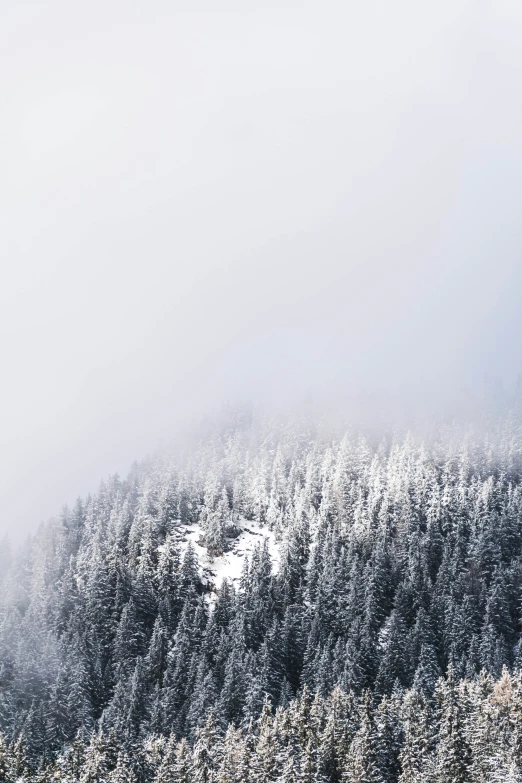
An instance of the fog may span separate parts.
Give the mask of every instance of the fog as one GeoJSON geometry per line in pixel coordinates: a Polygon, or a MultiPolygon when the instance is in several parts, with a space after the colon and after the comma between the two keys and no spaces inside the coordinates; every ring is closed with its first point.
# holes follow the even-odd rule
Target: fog
{"type": "Polygon", "coordinates": [[[510,385],[520,370],[522,267],[522,99],[522,8],[519,2],[353,2],[325,3],[104,1],[84,3],[3,0],[0,36],[0,250],[1,256],[0,527],[17,537],[96,486],[103,475],[119,472],[202,415],[238,401],[351,400],[362,396],[380,406],[390,399],[409,405],[444,405],[479,389],[485,374],[510,385]]]}

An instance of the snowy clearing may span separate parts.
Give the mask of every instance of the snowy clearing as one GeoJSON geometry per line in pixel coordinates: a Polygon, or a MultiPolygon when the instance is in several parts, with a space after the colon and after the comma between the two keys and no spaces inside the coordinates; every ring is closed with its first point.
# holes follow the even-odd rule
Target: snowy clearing
{"type": "Polygon", "coordinates": [[[274,573],[278,571],[280,557],[279,546],[274,533],[268,527],[258,525],[254,522],[241,520],[238,524],[242,532],[235,538],[229,540],[230,549],[222,555],[213,557],[209,556],[204,540],[202,528],[198,524],[186,525],[180,525],[175,532],[183,554],[191,541],[198,559],[202,582],[212,591],[218,590],[225,578],[237,585],[240,579],[246,557],[250,558],[255,548],[267,540],[274,573]]]}

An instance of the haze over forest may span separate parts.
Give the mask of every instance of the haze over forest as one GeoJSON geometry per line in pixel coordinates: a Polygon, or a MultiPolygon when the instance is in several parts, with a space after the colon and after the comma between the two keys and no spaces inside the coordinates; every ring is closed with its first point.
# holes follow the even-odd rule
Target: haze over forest
{"type": "Polygon", "coordinates": [[[520,367],[522,272],[520,207],[522,192],[522,7],[508,1],[319,3],[147,2],[34,3],[5,0],[0,35],[1,142],[0,147],[0,324],[2,367],[0,439],[0,529],[18,538],[117,471],[125,475],[131,463],[192,422],[229,404],[295,405],[308,400],[350,416],[363,410],[368,419],[420,410],[463,412],[483,394],[485,377],[513,392],[520,367]]]}

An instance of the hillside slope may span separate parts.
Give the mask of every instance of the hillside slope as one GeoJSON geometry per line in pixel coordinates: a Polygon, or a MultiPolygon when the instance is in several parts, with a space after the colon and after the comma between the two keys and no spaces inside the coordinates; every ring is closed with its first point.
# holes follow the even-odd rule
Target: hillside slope
{"type": "Polygon", "coordinates": [[[451,667],[452,678],[474,680],[482,669],[499,679],[505,667],[514,671],[522,665],[522,437],[512,424],[480,438],[450,432],[424,444],[411,436],[373,442],[348,434],[336,439],[311,428],[274,427],[265,422],[226,428],[183,457],[160,456],[135,467],[125,482],[115,478],[40,530],[4,571],[0,592],[0,727],[9,742],[23,741],[29,760],[53,754],[78,735],[101,727],[122,743],[135,743],[150,735],[193,739],[206,722],[210,709],[219,728],[257,721],[266,700],[284,709],[306,689],[326,699],[336,686],[357,698],[368,689],[375,703],[412,689],[429,702],[441,676],[451,667]]]}

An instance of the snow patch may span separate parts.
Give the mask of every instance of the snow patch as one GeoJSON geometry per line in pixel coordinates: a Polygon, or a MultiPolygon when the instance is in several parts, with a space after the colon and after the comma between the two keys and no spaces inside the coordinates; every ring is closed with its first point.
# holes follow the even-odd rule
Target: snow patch
{"type": "Polygon", "coordinates": [[[250,558],[255,548],[267,541],[272,564],[273,572],[277,573],[280,560],[279,548],[274,532],[267,527],[246,520],[235,524],[242,530],[237,537],[229,541],[230,550],[219,556],[210,557],[204,544],[203,530],[198,524],[182,525],[175,529],[175,534],[178,541],[183,555],[191,541],[198,560],[201,578],[203,583],[212,591],[219,589],[225,578],[238,585],[246,558],[250,558]]]}

